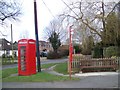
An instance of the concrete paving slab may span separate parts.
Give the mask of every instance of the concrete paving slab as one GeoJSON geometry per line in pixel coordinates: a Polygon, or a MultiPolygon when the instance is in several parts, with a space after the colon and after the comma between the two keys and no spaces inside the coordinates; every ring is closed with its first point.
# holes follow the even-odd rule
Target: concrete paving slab
{"type": "Polygon", "coordinates": [[[90,73],[77,73],[74,75],[79,76],[99,76],[112,75],[118,75],[118,72],[94,72],[90,73]]]}

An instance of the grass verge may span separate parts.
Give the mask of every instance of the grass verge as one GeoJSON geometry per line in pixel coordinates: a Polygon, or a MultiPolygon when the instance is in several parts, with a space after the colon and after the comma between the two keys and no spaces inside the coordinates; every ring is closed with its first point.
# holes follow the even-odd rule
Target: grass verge
{"type": "Polygon", "coordinates": [[[5,78],[11,75],[12,74],[18,73],[18,69],[16,68],[8,68],[10,69],[6,69],[2,70],[2,78],[5,78]]]}
{"type": "Polygon", "coordinates": [[[67,62],[63,63],[57,64],[55,68],[54,69],[56,72],[64,74],[68,74],[67,67],[67,62]]]}
{"type": "MultiPolygon", "coordinates": [[[[11,75],[12,74],[18,73],[18,69],[16,68],[8,68],[10,69],[6,69],[2,70],[2,78],[5,78],[11,75]]],[[[44,68],[48,68],[56,64],[57,63],[53,63],[49,64],[44,64],[40,67],[43,69],[44,68]]]]}
{"type": "MultiPolygon", "coordinates": [[[[14,76],[3,78],[3,82],[48,82],[59,81],[63,81],[70,80],[70,78],[68,77],[63,76],[65,77],[62,76],[59,76],[53,75],[45,72],[41,72],[34,75],[28,76],[14,76]]],[[[72,78],[72,80],[78,80],[78,78],[72,78]]]]}
{"type": "MultiPolygon", "coordinates": [[[[2,81],[5,82],[46,82],[59,81],[63,81],[70,80],[70,78],[68,77],[62,76],[58,76],[50,74],[46,72],[42,72],[29,76],[9,76],[12,74],[18,73],[18,72],[17,68],[12,68],[8,69],[2,70],[2,81]]],[[[40,67],[44,68],[48,68],[56,64],[56,63],[52,64],[45,64],[40,67]]],[[[77,78],[72,78],[72,80],[80,80],[77,78]]]]}
{"type": "Polygon", "coordinates": [[[48,68],[57,64],[59,63],[51,63],[49,64],[42,64],[41,68],[48,68]]]}

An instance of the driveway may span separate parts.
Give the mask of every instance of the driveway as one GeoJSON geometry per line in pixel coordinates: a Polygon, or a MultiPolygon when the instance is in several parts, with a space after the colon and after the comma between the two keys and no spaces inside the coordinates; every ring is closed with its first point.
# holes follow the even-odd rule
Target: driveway
{"type": "Polygon", "coordinates": [[[118,86],[118,75],[105,75],[100,76],[93,76],[83,77],[85,78],[81,77],[80,77],[81,79],[77,81],[72,81],[56,82],[41,82],[43,83],[39,82],[41,83],[37,82],[33,83],[34,82],[3,82],[2,86],[4,87],[2,88],[117,88],[118,86]]]}

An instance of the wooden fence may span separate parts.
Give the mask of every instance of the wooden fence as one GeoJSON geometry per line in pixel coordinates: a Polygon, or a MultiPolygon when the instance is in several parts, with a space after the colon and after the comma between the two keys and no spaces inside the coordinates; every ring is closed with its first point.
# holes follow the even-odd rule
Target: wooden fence
{"type": "MultiPolygon", "coordinates": [[[[117,69],[119,69],[120,71],[120,66],[119,68],[120,62],[120,57],[115,57],[117,58],[81,58],[83,59],[79,58],[73,58],[71,66],[72,68],[72,72],[78,72],[83,69],[86,68],[112,68],[116,70],[117,69]]],[[[69,60],[68,62],[68,72],[69,70],[69,60]]]]}

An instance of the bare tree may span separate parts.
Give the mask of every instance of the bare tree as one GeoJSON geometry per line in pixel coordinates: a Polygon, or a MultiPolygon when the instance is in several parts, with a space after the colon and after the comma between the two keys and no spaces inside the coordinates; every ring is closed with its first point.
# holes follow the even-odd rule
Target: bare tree
{"type": "MultiPolygon", "coordinates": [[[[7,25],[9,21],[16,20],[14,21],[19,20],[19,16],[22,14],[21,6],[19,2],[19,0],[18,1],[16,0],[0,0],[0,25],[2,26],[6,26],[7,25]]],[[[1,29],[0,31],[0,33],[2,36],[6,36],[2,31],[1,29]]]]}
{"type": "Polygon", "coordinates": [[[66,30],[63,28],[62,19],[56,17],[55,19],[50,22],[49,26],[44,29],[44,34],[46,35],[44,35],[47,40],[50,39],[48,38],[52,36],[51,35],[55,32],[58,36],[59,34],[59,39],[62,41],[64,41],[64,39],[66,35],[67,30],[66,30]]]}
{"type": "Polygon", "coordinates": [[[84,1],[84,2],[81,0],[82,1],[77,1],[73,2],[69,5],[65,2],[62,0],[65,5],[66,3],[66,5],[68,8],[68,10],[67,10],[60,15],[60,16],[64,17],[65,20],[68,20],[69,18],[69,22],[73,21],[73,23],[76,23],[77,21],[77,26],[79,26],[80,27],[79,30],[80,33],[82,28],[80,26],[83,25],[81,26],[85,25],[84,26],[88,32],[87,34],[89,34],[93,35],[93,36],[98,38],[98,35],[101,40],[103,40],[104,39],[101,33],[102,32],[106,30],[106,19],[114,10],[117,5],[117,2],[105,2],[102,0],[103,1],[92,2],[88,2],[84,1]]]}
{"type": "Polygon", "coordinates": [[[21,7],[20,2],[19,4],[17,0],[1,0],[0,3],[0,23],[3,24],[6,22],[8,21],[6,20],[18,20],[18,17],[23,13],[21,11],[21,7]]]}

